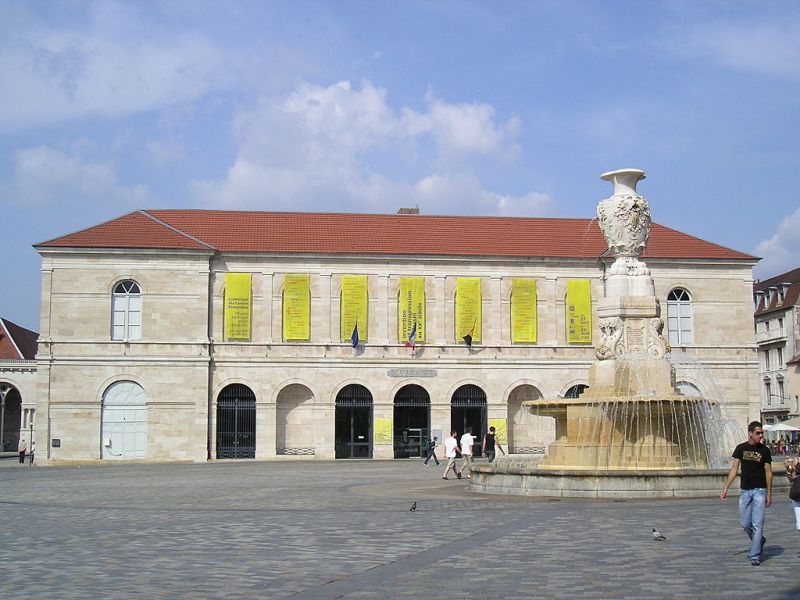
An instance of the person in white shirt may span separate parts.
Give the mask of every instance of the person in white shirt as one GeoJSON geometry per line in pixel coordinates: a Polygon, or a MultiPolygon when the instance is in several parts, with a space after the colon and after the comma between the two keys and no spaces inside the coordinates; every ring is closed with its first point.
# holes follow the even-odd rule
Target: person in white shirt
{"type": "Polygon", "coordinates": [[[456,457],[459,452],[458,441],[456,438],[457,434],[455,431],[451,431],[451,435],[445,442],[445,455],[448,460],[446,469],[442,477],[443,479],[447,480],[449,471],[452,469],[458,479],[462,478],[461,472],[456,468],[456,457]]]}
{"type": "MultiPolygon", "coordinates": [[[[470,426],[462,436],[460,441],[461,451],[463,461],[461,471],[463,473],[465,469],[469,469],[470,474],[473,462],[473,450],[474,438],[472,434],[472,429],[470,426]]],[[[467,479],[471,479],[471,475],[467,475],[467,479]]]]}

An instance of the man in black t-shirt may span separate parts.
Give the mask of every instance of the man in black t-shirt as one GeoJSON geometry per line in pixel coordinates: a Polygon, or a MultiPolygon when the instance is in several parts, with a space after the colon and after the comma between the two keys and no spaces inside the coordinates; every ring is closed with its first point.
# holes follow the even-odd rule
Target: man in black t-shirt
{"type": "Polygon", "coordinates": [[[753,421],[748,426],[748,440],[736,446],[732,456],[734,461],[725,484],[720,495],[720,499],[725,499],[741,465],[739,509],[741,525],[751,540],[751,546],[748,556],[752,566],[758,566],[766,539],[763,535],[763,527],[765,519],[765,510],[772,505],[772,487],[771,452],[763,443],[763,427],[759,421],[753,421]]]}

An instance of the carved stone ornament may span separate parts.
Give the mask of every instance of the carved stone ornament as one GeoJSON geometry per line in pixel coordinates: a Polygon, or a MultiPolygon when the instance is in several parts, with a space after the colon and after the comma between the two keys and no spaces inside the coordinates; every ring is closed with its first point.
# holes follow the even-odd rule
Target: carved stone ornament
{"type": "Polygon", "coordinates": [[[636,183],[647,175],[642,171],[637,169],[622,169],[601,174],[601,179],[613,182],[614,192],[611,197],[600,202],[597,208],[598,221],[612,255],[638,257],[645,248],[651,227],[651,214],[647,200],[636,192],[636,183]]]}
{"type": "Polygon", "coordinates": [[[656,317],[648,320],[645,329],[645,342],[647,354],[653,357],[661,358],[671,351],[671,347],[667,339],[663,337],[662,333],[664,324],[661,318],[656,317]]]}
{"type": "Polygon", "coordinates": [[[595,349],[596,357],[600,360],[606,360],[615,358],[625,353],[626,349],[624,336],[625,326],[623,320],[618,317],[600,319],[599,326],[601,334],[600,344],[595,349]]]}

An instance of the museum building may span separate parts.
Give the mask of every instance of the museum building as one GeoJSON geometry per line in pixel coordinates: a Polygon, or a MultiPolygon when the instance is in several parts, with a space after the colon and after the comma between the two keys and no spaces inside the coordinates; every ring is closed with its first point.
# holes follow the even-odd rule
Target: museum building
{"type": "MultiPolygon", "coordinates": [[[[552,419],[529,415],[523,401],[580,394],[585,388],[599,330],[594,306],[604,295],[606,269],[613,261],[595,219],[430,216],[417,214],[346,214],[185,210],[143,210],[34,246],[42,258],[42,291],[36,410],[39,461],[144,460],[395,458],[419,456],[427,439],[471,427],[478,439],[493,425],[512,453],[541,452],[554,437],[552,419]]],[[[760,385],[753,326],[753,266],[759,259],[653,223],[645,258],[653,277],[667,336],[677,361],[677,389],[720,399],[739,423],[758,417],[760,385]]]]}

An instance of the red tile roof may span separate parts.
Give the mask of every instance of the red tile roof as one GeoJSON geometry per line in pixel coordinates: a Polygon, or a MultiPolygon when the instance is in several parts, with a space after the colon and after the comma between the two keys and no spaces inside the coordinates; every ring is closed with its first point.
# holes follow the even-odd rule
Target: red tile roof
{"type": "Polygon", "coordinates": [[[37,350],[38,333],[19,326],[11,322],[6,319],[0,318],[0,360],[34,360],[37,350]]]}
{"type": "MultiPolygon", "coordinates": [[[[599,256],[608,248],[595,219],[483,217],[365,214],[254,212],[186,209],[137,211],[100,225],[39,244],[37,248],[73,247],[78,248],[104,248],[213,249],[223,252],[264,253],[425,255],[578,258],[599,256]]],[[[680,258],[757,260],[752,256],[705,241],[654,223],[645,258],[680,258]]]]}

